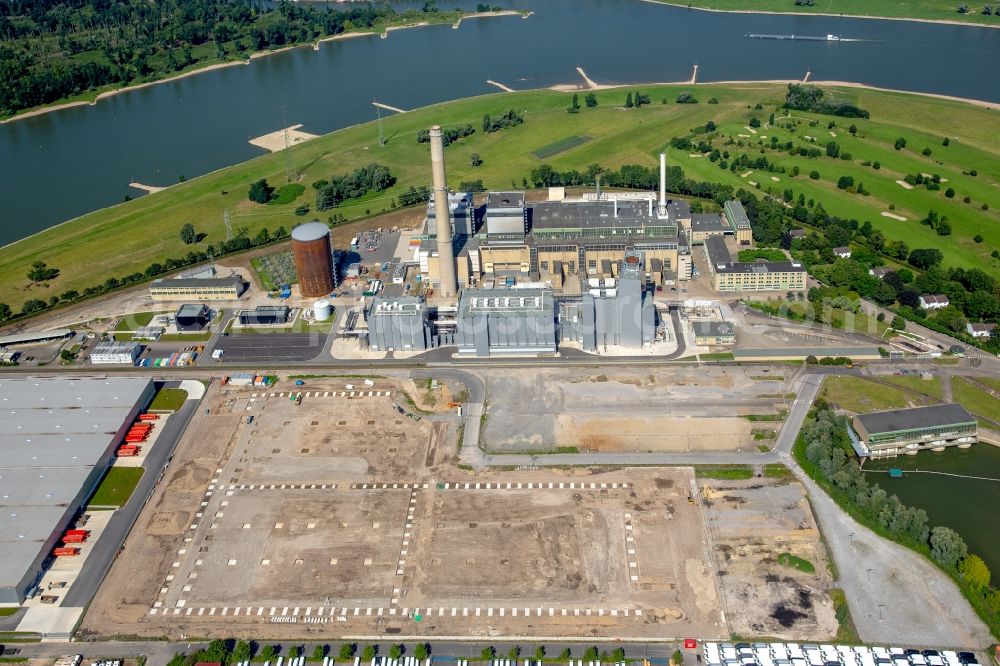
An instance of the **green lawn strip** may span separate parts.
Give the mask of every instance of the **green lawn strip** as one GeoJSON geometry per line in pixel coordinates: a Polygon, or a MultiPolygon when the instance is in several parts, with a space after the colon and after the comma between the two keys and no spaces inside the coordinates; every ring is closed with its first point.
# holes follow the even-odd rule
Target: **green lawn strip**
{"type": "Polygon", "coordinates": [[[1000,400],[970,383],[964,377],[952,377],[952,383],[953,399],[974,415],[993,422],[993,425],[985,424],[995,428],[1000,424],[1000,400]]]}
{"type": "Polygon", "coordinates": [[[162,311],[151,311],[147,312],[130,313],[122,316],[119,322],[113,330],[116,331],[134,331],[142,327],[149,326],[155,316],[165,313],[162,311]]]}
{"type": "Polygon", "coordinates": [[[973,377],[974,380],[980,383],[990,387],[996,390],[1000,391],[1000,379],[996,378],[982,377],[973,377]]]}
{"type": "MultiPolygon", "coordinates": [[[[779,182],[760,181],[779,194],[786,187],[823,203],[829,213],[871,222],[890,239],[904,240],[912,247],[938,247],[945,252],[946,264],[997,272],[1000,261],[989,256],[990,248],[1000,247],[1000,184],[991,166],[1000,160],[1000,133],[994,132],[993,111],[955,101],[844,87],[837,95],[872,112],[872,120],[854,120],[864,138],[849,137],[845,127],[850,121],[838,117],[837,140],[855,158],[850,162],[824,157],[812,159],[767,151],[767,158],[785,167],[799,166],[803,173],[795,178],[778,173],[779,182]],[[893,181],[917,170],[940,173],[959,194],[954,200],[924,189],[904,190],[893,181]],[[880,216],[890,203],[912,221],[933,209],[949,217],[954,233],[944,238],[914,221],[902,223],[880,216]],[[835,188],[838,175],[854,175],[873,194],[865,197],[835,188]],[[947,117],[951,146],[942,147],[941,117],[947,117]],[[907,136],[909,148],[900,152],[892,148],[895,136],[907,136]],[[870,155],[883,162],[880,171],[859,164],[870,155]],[[935,147],[931,158],[919,155],[924,144],[935,147]],[[805,176],[814,168],[823,175],[818,182],[805,176]],[[985,238],[981,245],[971,242],[977,232],[985,238]],[[990,204],[988,212],[978,209],[982,201],[990,204]],[[976,168],[978,177],[961,174],[976,168]],[[967,192],[974,204],[960,201],[967,192]]],[[[426,146],[416,143],[416,132],[437,123],[449,127],[472,123],[477,132],[445,149],[454,181],[481,179],[488,188],[508,189],[540,165],[533,152],[550,145],[552,136],[588,136],[592,139],[546,161],[556,169],[585,169],[590,162],[613,168],[632,162],[652,166],[671,136],[687,136],[690,129],[713,119],[723,138],[736,135],[752,116],[767,117],[784,99],[785,86],[773,84],[698,85],[699,104],[659,104],[660,99],[672,100],[690,86],[640,86],[656,102],[638,109],[622,110],[625,89],[596,91],[599,106],[568,115],[565,110],[572,94],[546,90],[496,94],[449,102],[383,118],[384,134],[391,138],[376,157],[398,180],[392,188],[372,197],[344,202],[336,211],[352,221],[390,210],[392,202],[411,185],[424,185],[429,171],[426,146]],[[525,124],[486,135],[479,126],[484,114],[500,114],[511,107],[525,112],[525,124]],[[484,158],[483,166],[472,168],[468,161],[474,151],[484,158]],[[754,103],[762,103],[764,111],[751,110],[754,103]],[[703,103],[712,96],[719,104],[703,103]]],[[[314,199],[310,187],[296,202],[264,206],[247,201],[249,183],[264,177],[274,186],[286,181],[286,158],[303,184],[345,173],[374,161],[378,135],[371,123],[340,131],[169,187],[163,191],[96,211],[6,247],[0,259],[0,300],[17,310],[28,297],[45,299],[71,289],[81,291],[106,279],[144,271],[150,264],[219,242],[227,234],[218,209],[229,208],[233,223],[252,238],[263,228],[292,227],[303,220],[293,213],[298,203],[314,199]],[[59,278],[25,291],[30,263],[40,260],[60,270],[59,278]],[[191,219],[204,240],[193,247],[183,245],[178,232],[191,219]]],[[[683,168],[687,177],[747,187],[747,180],[703,158],[690,158],[687,151],[667,150],[670,162],[683,168]]],[[[796,116],[819,119],[819,127],[797,130],[819,136],[831,117],[797,112],[796,116]]],[[[729,151],[760,154],[755,142],[742,148],[727,146],[729,151]]],[[[778,128],[767,130],[783,140],[793,134],[778,128]]],[[[816,144],[822,148],[829,134],[816,144]]]]}
{"type": "Polygon", "coordinates": [[[924,380],[920,376],[910,375],[884,376],[880,378],[883,381],[896,385],[914,392],[928,395],[940,401],[943,399],[943,385],[940,377],[936,376],[929,380],[924,380]]]}
{"type": "Polygon", "coordinates": [[[830,588],[829,593],[832,601],[834,605],[836,617],[838,621],[838,630],[833,642],[837,644],[847,644],[860,645],[861,641],[854,623],[844,591],[839,588],[830,588]]]}
{"type": "Polygon", "coordinates": [[[753,471],[751,467],[742,465],[729,466],[727,465],[697,465],[694,467],[696,476],[700,478],[704,478],[722,480],[738,480],[749,479],[753,477],[753,471]]]}
{"type": "MultiPolygon", "coordinates": [[[[970,4],[968,14],[957,13],[958,4],[945,0],[898,0],[894,2],[872,2],[868,0],[832,0],[828,2],[819,2],[812,6],[797,5],[785,0],[686,0],[682,2],[665,2],[679,6],[725,11],[741,11],[864,16],[887,18],[919,19],[933,21],[952,21],[982,25],[1000,25],[1000,17],[981,15],[979,5],[970,4]]],[[[840,37],[851,37],[848,33],[840,37]]]]}
{"type": "Polygon", "coordinates": [[[0,609],[0,617],[5,617],[10,616],[14,614],[20,610],[20,607],[4,607],[0,609]]]}
{"type": "Polygon", "coordinates": [[[809,561],[787,552],[783,552],[777,556],[778,563],[784,566],[793,568],[805,573],[815,573],[815,566],[809,561]]]}
{"type": "Polygon", "coordinates": [[[142,477],[144,471],[142,467],[110,467],[87,505],[96,507],[103,506],[125,506],[142,477]]]}
{"type": "Polygon", "coordinates": [[[780,412],[776,414],[749,414],[744,416],[748,421],[755,422],[778,422],[783,421],[788,412],[780,412]]]}
{"type": "Polygon", "coordinates": [[[706,361],[732,361],[736,357],[730,352],[715,352],[711,353],[698,354],[699,360],[706,361]]]}
{"type": "Polygon", "coordinates": [[[533,155],[540,160],[546,160],[559,154],[565,152],[585,143],[592,138],[589,136],[573,135],[547,145],[532,152],[533,155]]]}
{"type": "Polygon", "coordinates": [[[791,470],[783,464],[776,463],[774,464],[769,464],[764,466],[764,476],[770,478],[789,478],[793,476],[791,470]]]}
{"type": "Polygon", "coordinates": [[[150,411],[168,411],[172,412],[180,409],[187,398],[188,394],[186,390],[178,388],[161,388],[147,409],[150,411]]]}
{"type": "Polygon", "coordinates": [[[844,376],[828,376],[824,381],[820,397],[850,412],[861,413],[929,404],[936,401],[927,397],[914,394],[903,389],[897,389],[858,377],[844,376]]]}

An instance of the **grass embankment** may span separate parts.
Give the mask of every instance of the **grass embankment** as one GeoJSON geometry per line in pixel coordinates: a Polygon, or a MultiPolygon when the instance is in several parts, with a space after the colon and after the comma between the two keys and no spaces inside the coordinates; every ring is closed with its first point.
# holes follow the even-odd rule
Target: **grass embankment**
{"type": "Polygon", "coordinates": [[[149,411],[168,411],[173,412],[179,410],[183,405],[188,396],[187,391],[179,388],[162,388],[156,395],[148,408],[149,411]]]}
{"type": "Polygon", "coordinates": [[[979,417],[980,425],[992,428],[1000,427],[1000,401],[985,391],[975,386],[962,377],[952,377],[953,399],[975,416],[979,417]]]}
{"type": "MultiPolygon", "coordinates": [[[[887,323],[878,321],[876,317],[872,317],[862,312],[853,313],[842,309],[826,308],[821,315],[822,323],[826,323],[835,328],[849,332],[867,335],[881,340],[889,327],[887,323]]],[[[811,317],[807,319],[806,314],[811,313],[812,304],[802,301],[791,301],[775,299],[764,301],[747,301],[748,306],[765,313],[799,322],[812,321],[811,317]]]]}
{"type": "Polygon", "coordinates": [[[880,378],[884,381],[896,385],[913,392],[929,395],[939,401],[943,399],[944,388],[940,377],[934,376],[929,380],[924,380],[920,376],[910,375],[888,376],[880,378]]]}
{"type": "Polygon", "coordinates": [[[668,4],[720,11],[728,11],[841,15],[901,19],[915,19],[931,21],[952,21],[977,25],[1000,25],[1000,17],[979,14],[981,6],[969,2],[970,12],[962,15],[957,12],[958,4],[949,0],[897,0],[893,2],[873,2],[869,0],[832,0],[817,3],[811,7],[795,5],[792,0],[698,0],[676,1],[658,0],[668,4]]]}
{"type": "MultiPolygon", "coordinates": [[[[754,474],[753,468],[748,465],[694,465],[696,477],[701,478],[720,480],[743,480],[753,478],[754,474]]],[[[768,478],[785,478],[791,475],[790,469],[781,464],[768,464],[763,466],[763,475],[768,478]]]]}
{"type": "Polygon", "coordinates": [[[931,399],[911,393],[903,389],[897,389],[858,377],[846,376],[828,376],[824,381],[820,397],[830,403],[835,404],[840,408],[855,413],[861,413],[882,410],[903,408],[928,404],[935,402],[931,399]]]}
{"type": "MultiPolygon", "coordinates": [[[[556,169],[585,169],[591,162],[614,168],[631,162],[654,166],[672,136],[683,136],[712,119],[721,135],[714,142],[735,154],[757,155],[756,142],[766,136],[822,148],[831,137],[825,126],[832,117],[795,111],[795,117],[818,120],[817,128],[803,123],[796,132],[763,126],[751,140],[738,137],[753,116],[766,125],[770,111],[784,102],[785,86],[774,84],[632,86],[649,94],[654,102],[637,109],[623,110],[626,89],[596,91],[599,106],[568,115],[569,94],[546,90],[496,94],[439,104],[382,119],[387,144],[380,148],[374,122],[349,128],[291,147],[287,159],[304,185],[375,162],[388,166],[398,183],[385,192],[346,203],[334,211],[353,221],[391,209],[391,204],[406,188],[427,184],[430,148],[416,142],[417,131],[438,123],[448,128],[472,123],[477,133],[446,148],[452,187],[464,180],[482,180],[486,188],[518,188],[543,161],[531,154],[565,138],[588,136],[590,140],[545,160],[556,169]],[[525,124],[489,135],[480,129],[483,114],[499,114],[512,107],[524,112],[525,124]],[[673,104],[679,93],[693,89],[699,104],[673,104]],[[469,166],[473,151],[482,156],[482,166],[469,166]],[[721,145],[730,137],[745,142],[743,147],[721,145]],[[816,136],[817,143],[809,143],[802,135],[816,136]]],[[[965,103],[897,93],[843,87],[837,94],[871,112],[872,120],[837,119],[837,140],[852,162],[823,156],[812,159],[768,151],[767,158],[786,168],[800,166],[800,176],[777,174],[778,181],[756,175],[743,178],[702,156],[667,148],[670,164],[682,166],[687,177],[746,187],[754,179],[779,194],[786,188],[820,202],[833,215],[870,221],[889,238],[906,241],[911,247],[936,247],[945,252],[946,264],[998,272],[1000,261],[989,256],[1000,243],[1000,178],[993,167],[1000,159],[1000,133],[995,132],[996,111],[965,103]],[[894,180],[916,172],[939,173],[958,194],[954,199],[919,187],[905,191],[894,180]],[[949,218],[954,234],[943,237],[917,222],[932,208],[949,218]],[[872,193],[865,197],[835,187],[840,175],[852,175],[872,193]],[[909,222],[900,222],[881,216],[891,203],[909,222]],[[899,135],[907,138],[909,148],[897,152],[892,146],[899,135]],[[881,170],[860,165],[862,160],[879,160],[881,170]],[[845,131],[851,121],[859,127],[858,138],[845,131]],[[932,157],[920,155],[924,146],[933,147],[932,157]],[[821,173],[819,181],[806,176],[813,169],[821,173]],[[983,243],[973,243],[975,234],[983,235],[983,243]],[[944,136],[950,137],[950,146],[941,146],[944,136]]],[[[27,298],[45,298],[144,270],[152,263],[188,254],[178,232],[191,219],[204,238],[196,250],[226,238],[220,209],[230,209],[233,225],[253,238],[262,228],[292,227],[304,220],[293,213],[297,206],[315,201],[312,187],[286,205],[260,205],[247,201],[249,183],[264,177],[275,187],[285,183],[286,155],[282,151],[181,183],[160,192],[97,211],[9,246],[0,256],[0,300],[17,311],[27,298]],[[59,269],[59,277],[46,284],[30,286],[26,276],[34,260],[59,269]]]]}
{"type": "Polygon", "coordinates": [[[128,501],[142,477],[144,470],[140,467],[111,467],[99,485],[89,502],[89,506],[123,506],[128,501]]]}

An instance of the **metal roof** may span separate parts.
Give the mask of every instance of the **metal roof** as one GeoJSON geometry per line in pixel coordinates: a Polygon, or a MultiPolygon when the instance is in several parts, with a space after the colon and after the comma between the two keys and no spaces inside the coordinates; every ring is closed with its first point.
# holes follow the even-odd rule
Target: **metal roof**
{"type": "Polygon", "coordinates": [[[722,321],[695,321],[692,326],[696,336],[714,336],[718,337],[725,336],[731,336],[735,334],[735,330],[731,323],[722,321]]]}
{"type": "Polygon", "coordinates": [[[294,227],[290,235],[294,241],[305,242],[315,241],[329,235],[330,231],[329,227],[325,224],[317,221],[307,223],[294,227]]]}
{"type": "Polygon", "coordinates": [[[189,278],[157,279],[152,282],[150,288],[152,290],[159,288],[229,288],[237,285],[241,287],[244,283],[242,277],[236,274],[227,277],[217,278],[189,278]]]}
{"type": "Polygon", "coordinates": [[[143,378],[0,378],[0,555],[0,587],[17,586],[34,562],[44,544],[66,514],[76,509],[72,504],[97,465],[102,465],[113,445],[115,436],[138,403],[148,395],[151,380],[143,378]]]}
{"type": "Polygon", "coordinates": [[[866,414],[860,414],[854,417],[862,425],[869,435],[881,433],[963,424],[976,423],[976,419],[961,405],[953,403],[942,404],[905,409],[883,411],[866,414]]]}
{"type": "Polygon", "coordinates": [[[535,203],[532,207],[532,229],[585,228],[631,226],[649,224],[654,225],[658,224],[663,225],[672,224],[665,220],[659,220],[651,214],[649,205],[646,201],[624,200],[615,201],[581,202],[560,201],[535,203]]]}
{"type": "Polygon", "coordinates": [[[511,192],[489,192],[487,199],[487,210],[501,208],[523,208],[525,203],[525,195],[523,191],[513,191],[511,192]]]}
{"type": "Polygon", "coordinates": [[[175,315],[177,317],[196,317],[208,314],[208,307],[204,304],[183,304],[178,309],[175,315]]]}
{"type": "Polygon", "coordinates": [[[692,231],[700,231],[704,232],[711,231],[725,231],[731,228],[728,223],[724,222],[722,216],[716,213],[696,213],[691,215],[691,227],[692,231]]]}
{"type": "Polygon", "coordinates": [[[4,336],[0,336],[0,347],[17,344],[27,344],[69,337],[73,332],[68,329],[54,329],[49,331],[25,333],[20,333],[4,336]]]}

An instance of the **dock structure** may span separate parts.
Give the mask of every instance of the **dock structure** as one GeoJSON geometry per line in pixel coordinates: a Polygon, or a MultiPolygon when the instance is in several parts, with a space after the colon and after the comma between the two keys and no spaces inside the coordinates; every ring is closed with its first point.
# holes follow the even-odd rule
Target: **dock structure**
{"type": "Polygon", "coordinates": [[[808,70],[805,74],[802,81],[804,83],[808,83],[811,77],[811,70],[808,70]]]}
{"type": "Polygon", "coordinates": [[[389,110],[398,113],[406,113],[406,110],[386,104],[375,101],[373,101],[372,105],[379,108],[389,110]]]}
{"type": "Polygon", "coordinates": [[[592,89],[597,89],[599,86],[594,81],[589,78],[584,70],[580,66],[576,66],[576,70],[583,79],[587,88],[592,89]]]}
{"type": "Polygon", "coordinates": [[[691,84],[696,84],[697,82],[698,65],[694,63],[693,68],[692,75],[690,81],[691,84]]]}
{"type": "Polygon", "coordinates": [[[498,82],[491,80],[487,80],[486,83],[494,86],[500,89],[505,92],[516,92],[511,88],[498,82]]]}

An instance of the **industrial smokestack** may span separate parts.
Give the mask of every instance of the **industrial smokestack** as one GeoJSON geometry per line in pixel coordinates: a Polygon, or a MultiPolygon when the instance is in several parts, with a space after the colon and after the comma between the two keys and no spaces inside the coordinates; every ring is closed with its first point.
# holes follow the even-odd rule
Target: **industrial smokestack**
{"type": "Polygon", "coordinates": [[[440,294],[445,297],[455,297],[457,292],[456,270],[452,240],[448,194],[443,148],[442,129],[438,126],[433,126],[429,131],[432,166],[432,183],[435,200],[435,215],[438,252],[438,269],[440,280],[440,294]]]}
{"type": "Polygon", "coordinates": [[[660,153],[660,157],[659,202],[659,206],[662,212],[665,212],[666,202],[666,157],[664,153],[660,153]]]}

